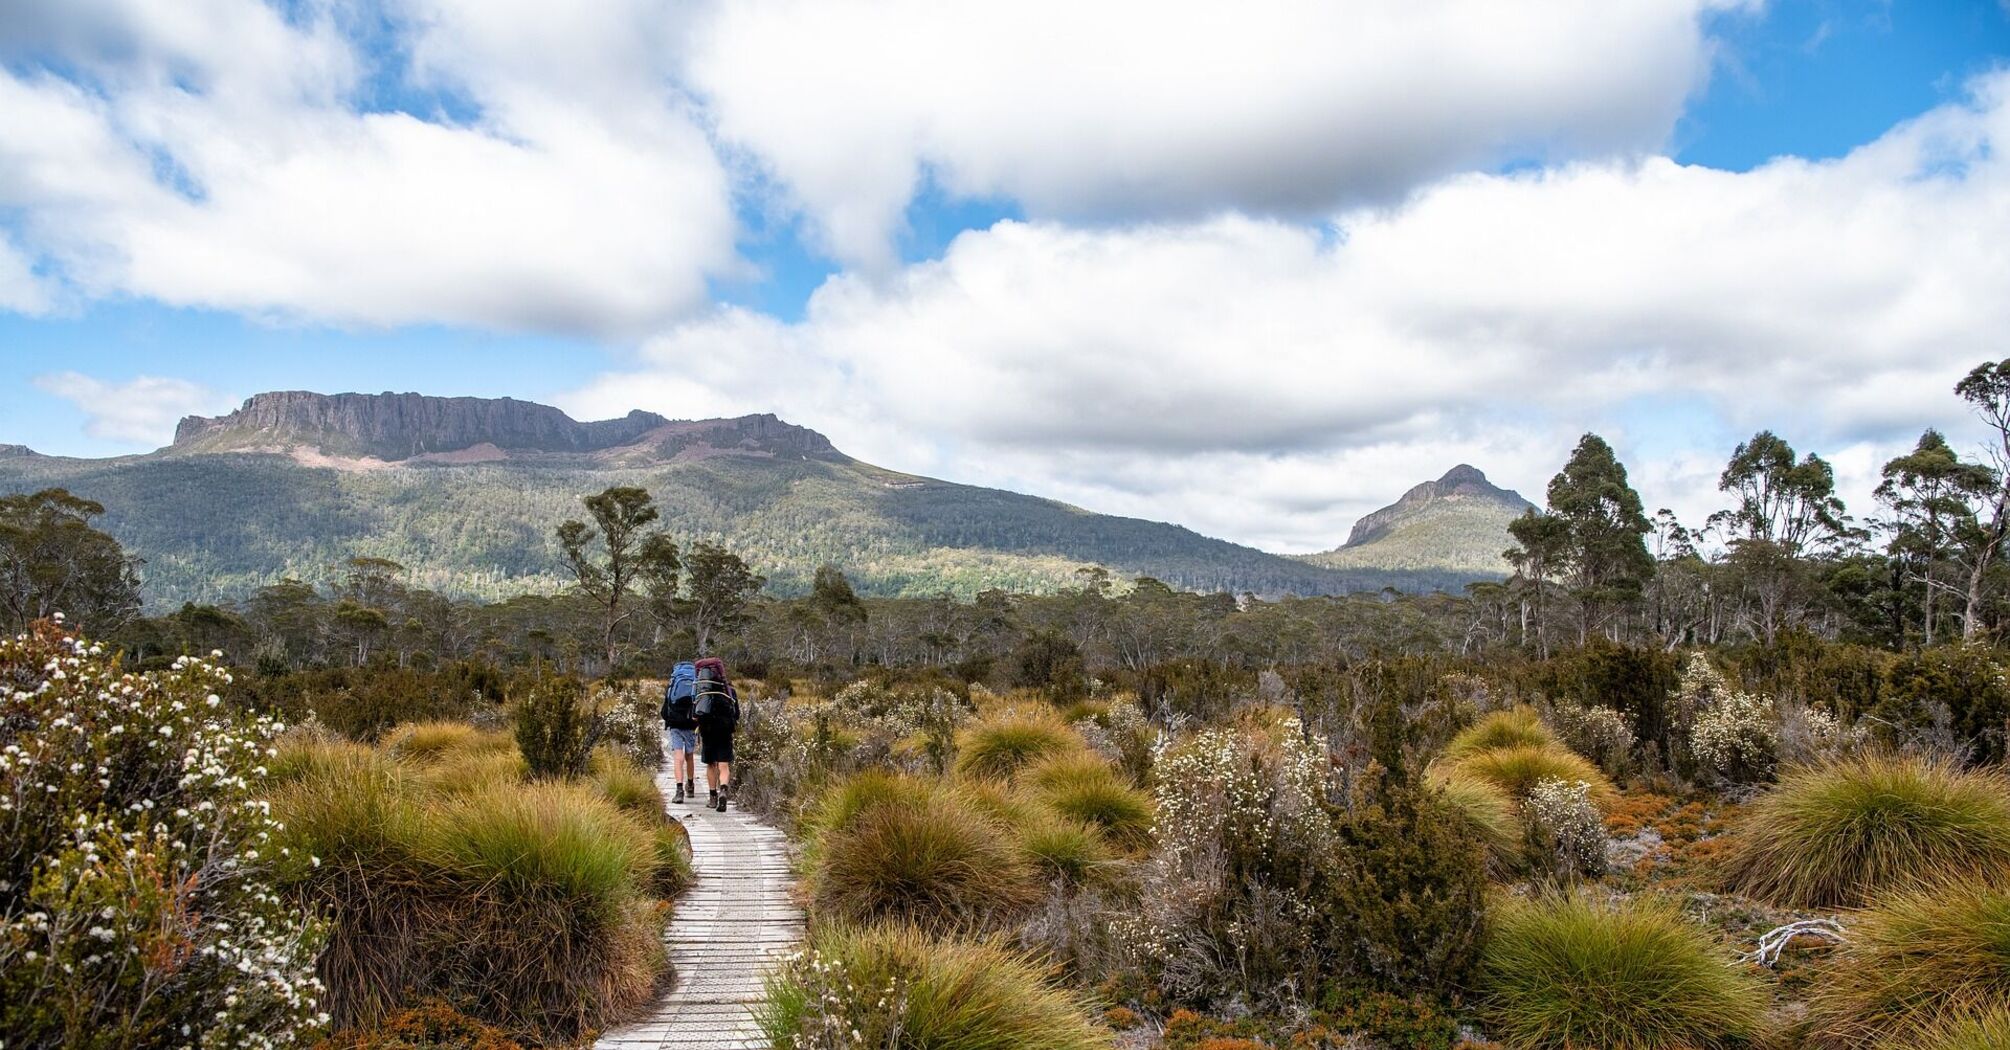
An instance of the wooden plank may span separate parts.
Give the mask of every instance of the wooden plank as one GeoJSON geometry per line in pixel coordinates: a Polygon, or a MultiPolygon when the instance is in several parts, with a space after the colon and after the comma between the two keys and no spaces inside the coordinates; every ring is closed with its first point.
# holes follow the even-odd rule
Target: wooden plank
{"type": "MultiPolygon", "coordinates": [[[[759,1050],[767,1045],[752,1013],[765,999],[765,980],[800,944],[807,920],[795,901],[795,885],[784,836],[736,808],[720,814],[699,802],[665,807],[690,833],[695,881],[678,902],[664,937],[676,975],[675,983],[645,1018],[605,1033],[594,1045],[600,1050],[759,1050]]],[[[674,795],[675,781],[660,773],[657,780],[666,800],[674,795]]]]}

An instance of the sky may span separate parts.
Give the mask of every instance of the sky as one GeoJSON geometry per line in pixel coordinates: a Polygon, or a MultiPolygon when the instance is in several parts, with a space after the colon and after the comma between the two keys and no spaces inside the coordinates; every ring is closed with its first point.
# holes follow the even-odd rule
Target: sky
{"type": "Polygon", "coordinates": [[[1950,388],[1972,365],[2010,352],[2010,0],[1252,0],[1248,3],[905,0],[618,0],[579,6],[502,0],[0,0],[0,441],[63,455],[112,456],[165,445],[181,415],[222,413],[260,390],[399,391],[534,399],[592,419],[644,408],[682,419],[767,411],[822,431],[847,453],[893,469],[1035,493],[1290,553],[1335,547],[1353,519],[1462,461],[1535,499],[1586,430],[1613,442],[1647,502],[1696,523],[1723,503],[1715,479],[1734,445],[1764,426],[1833,462],[1853,513],[1871,515],[1878,467],[1933,425],[1968,447],[1981,436],[1950,388]]]}

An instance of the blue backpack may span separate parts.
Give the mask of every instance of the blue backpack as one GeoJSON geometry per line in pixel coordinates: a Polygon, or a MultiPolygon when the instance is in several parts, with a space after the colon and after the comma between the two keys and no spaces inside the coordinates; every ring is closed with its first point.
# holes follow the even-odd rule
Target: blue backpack
{"type": "Polygon", "coordinates": [[[697,726],[696,697],[696,670],[694,662],[684,661],[676,664],[669,683],[666,688],[661,715],[667,728],[693,731],[697,726]]]}

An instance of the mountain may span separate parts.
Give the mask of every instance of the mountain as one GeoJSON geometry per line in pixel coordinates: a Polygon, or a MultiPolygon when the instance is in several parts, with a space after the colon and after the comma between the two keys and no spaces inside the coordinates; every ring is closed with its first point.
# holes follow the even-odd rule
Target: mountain
{"type": "Polygon", "coordinates": [[[1309,563],[1344,571],[1371,568],[1389,571],[1413,571],[1479,578],[1506,576],[1511,569],[1502,555],[1512,544],[1506,526],[1534,505],[1516,492],[1493,485],[1479,469],[1461,463],[1436,480],[1416,485],[1395,502],[1357,520],[1345,544],[1335,550],[1302,557],[1309,563]]]}
{"type": "Polygon", "coordinates": [[[1094,513],[1048,499],[892,472],[845,456],[820,433],[765,415],[683,422],[640,411],[615,420],[579,422],[553,407],[508,399],[284,392],[257,395],[229,415],[183,419],[173,445],[153,453],[100,460],[0,453],[0,494],[60,486],[106,505],[105,527],[146,561],[143,573],[153,606],[239,598],[285,576],[319,581],[343,560],[362,555],[390,558],[411,567],[416,585],[487,599],[555,591],[567,582],[551,533],[560,520],[584,515],[579,498],[613,485],[641,485],[655,494],[666,526],[681,542],[721,541],[766,574],[781,593],[804,591],[817,564],[836,562],[866,594],[971,594],[989,587],[1038,592],[1072,584],[1076,568],[1094,563],[1122,576],[1148,575],[1193,590],[1306,594],[1458,587],[1467,577],[1444,571],[1325,566],[1213,539],[1170,524],[1094,513]]]}

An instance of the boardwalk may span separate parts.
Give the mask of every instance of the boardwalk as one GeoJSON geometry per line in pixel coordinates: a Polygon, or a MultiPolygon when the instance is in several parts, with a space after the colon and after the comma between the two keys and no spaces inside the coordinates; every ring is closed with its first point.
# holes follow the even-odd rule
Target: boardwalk
{"type": "MultiPolygon", "coordinates": [[[[665,937],[676,976],[674,985],[648,1017],[603,1035],[595,1047],[619,1050],[699,1050],[703,1048],[753,1049],[766,1046],[750,1014],[764,998],[763,979],[777,959],[794,950],[803,933],[804,918],[791,896],[791,877],[783,836],[736,808],[722,814],[703,807],[700,803],[667,806],[673,816],[683,820],[692,840],[696,882],[678,904],[665,937]]],[[[666,800],[674,793],[674,783],[665,772],[657,778],[666,800]]]]}

